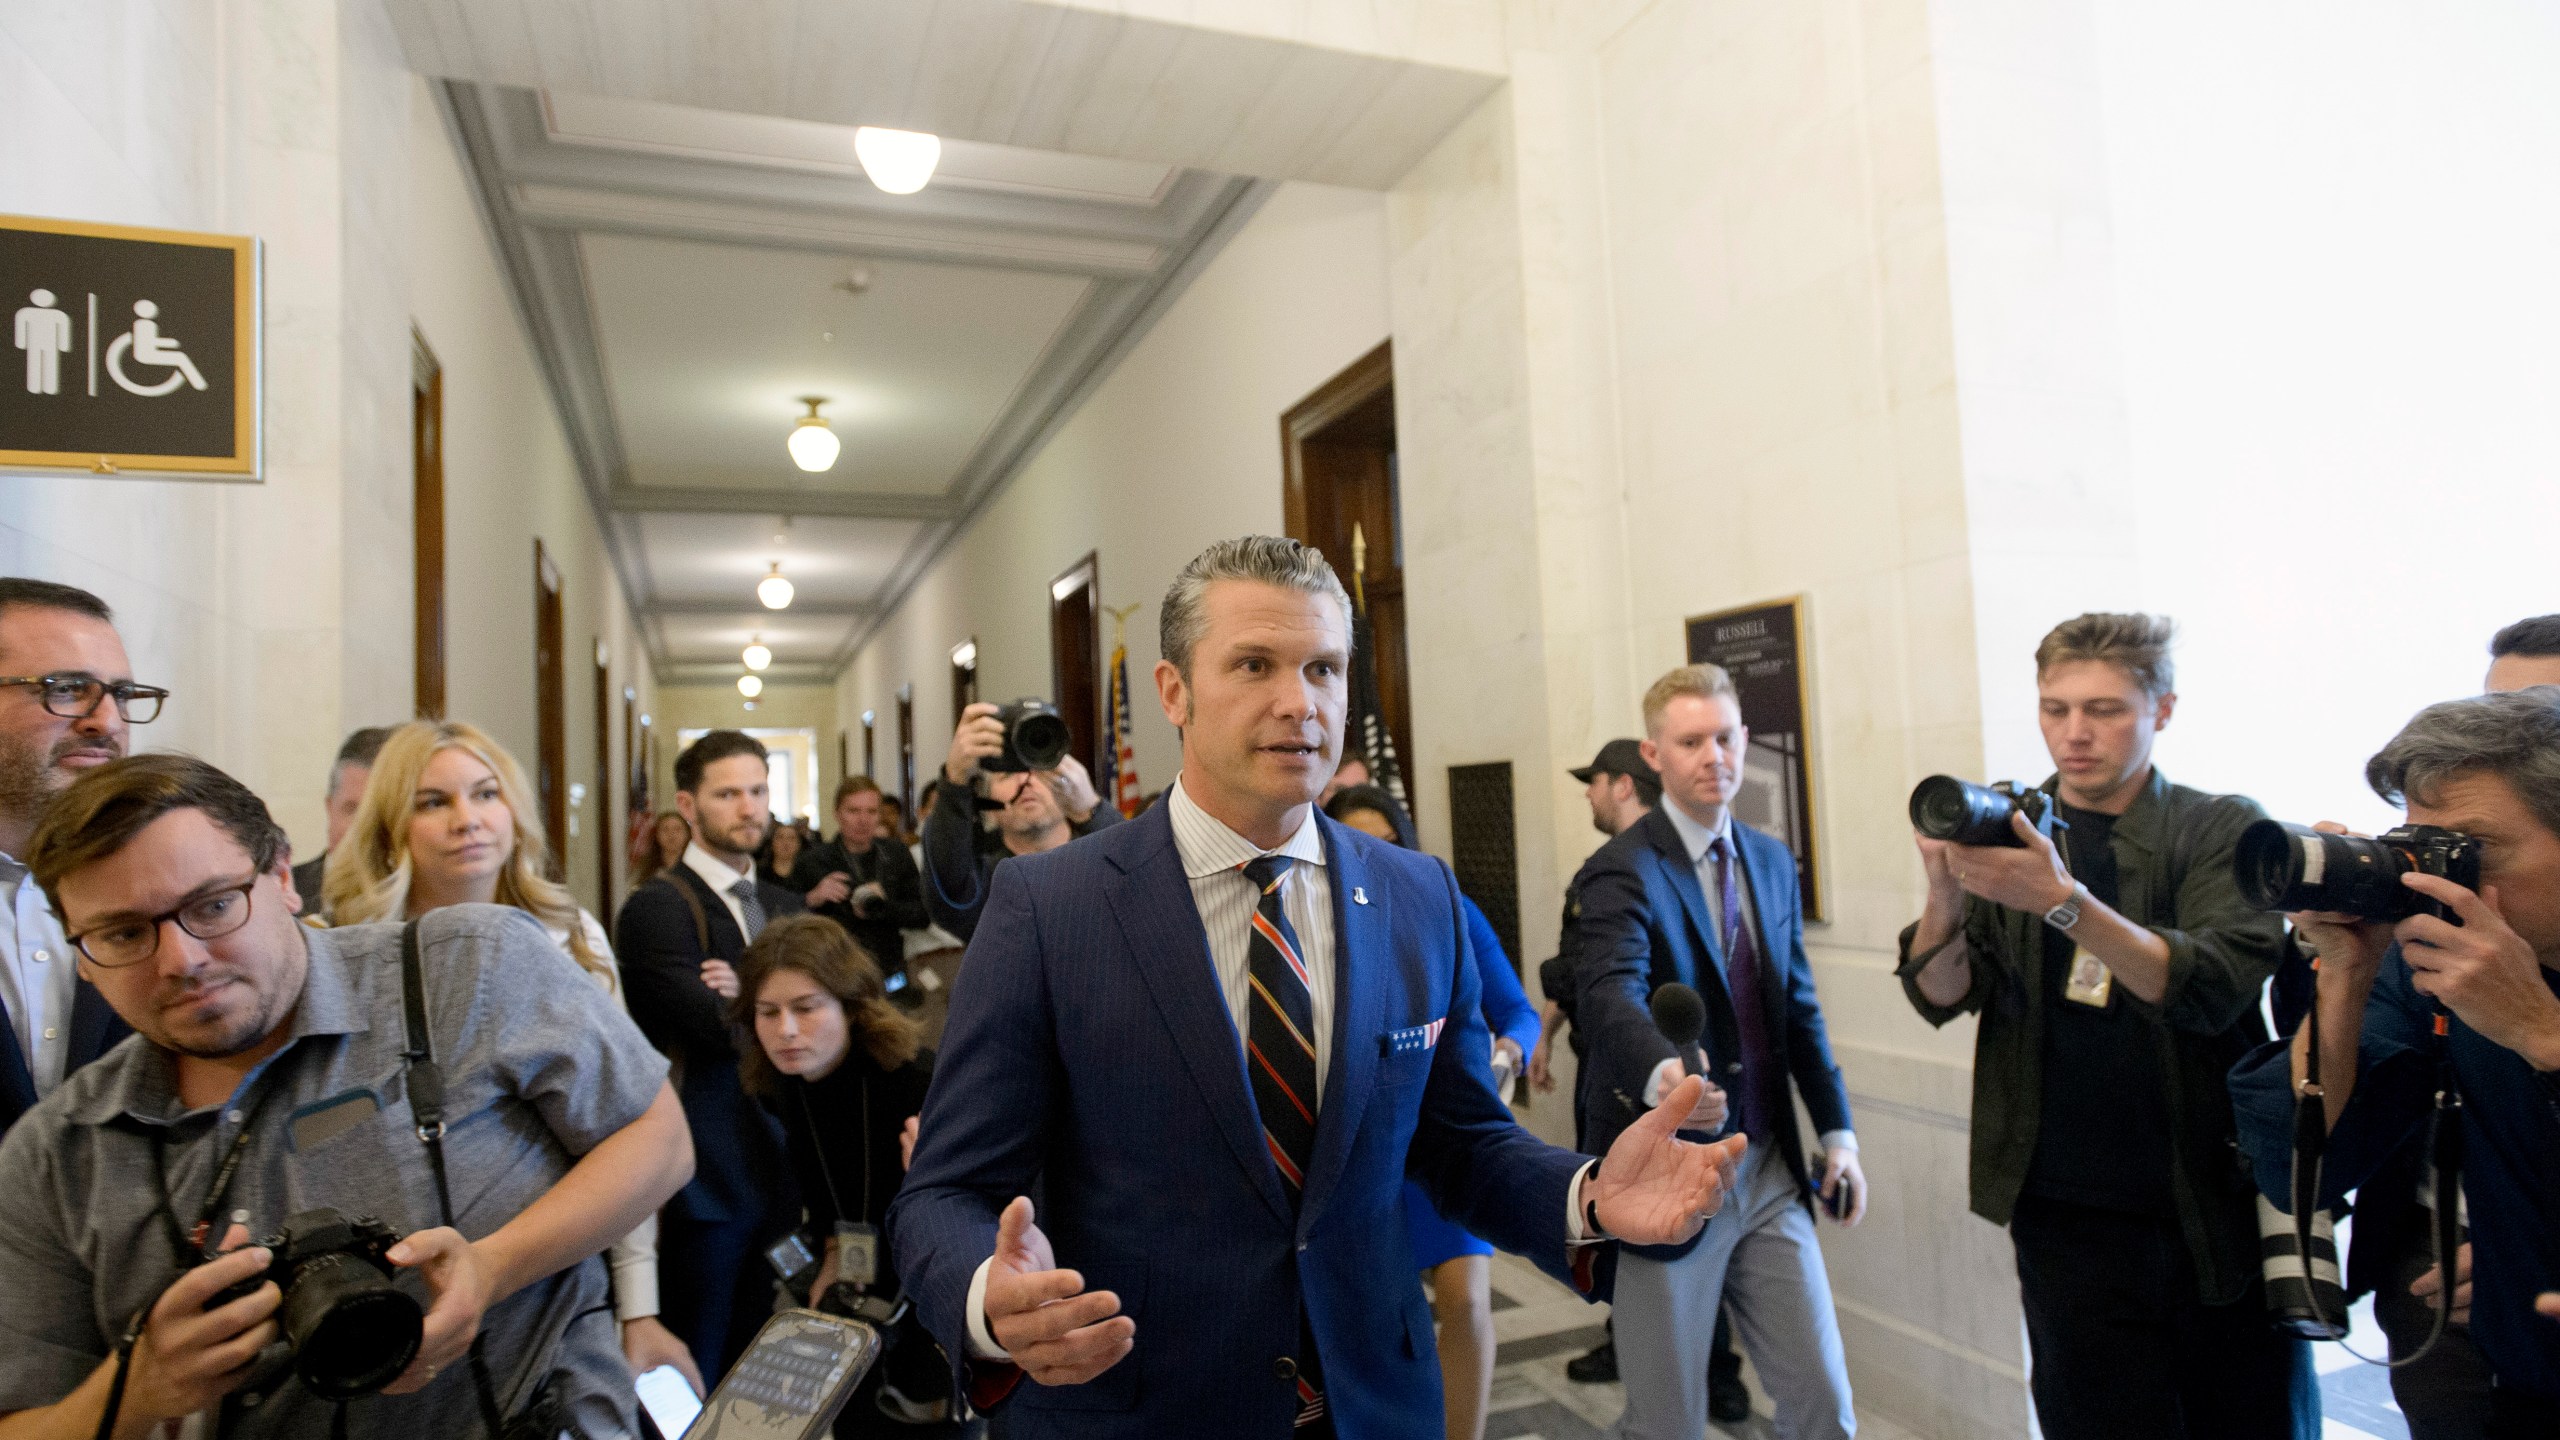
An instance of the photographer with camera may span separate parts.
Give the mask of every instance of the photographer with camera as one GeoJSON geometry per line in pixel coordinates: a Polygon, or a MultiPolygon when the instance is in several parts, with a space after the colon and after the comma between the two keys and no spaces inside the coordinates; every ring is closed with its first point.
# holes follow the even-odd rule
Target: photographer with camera
{"type": "Polygon", "coordinates": [[[1932,1025],[1979,1014],[1972,1117],[1971,1209],[2011,1231],[2033,1361],[2032,1395],[2045,1433],[2058,1438],[2316,1435],[2321,1421],[2307,1346],[2272,1327],[2261,1283],[2254,1189],[2236,1159],[2225,1078],[2233,1061],[2268,1035],[2257,1004],[2282,950],[2282,925],[2244,902],[2230,868],[2239,833],[2263,813],[2246,797],[2207,794],[2169,783],[2153,763],[2153,747],[2176,707],[2167,619],[2139,614],[2087,614],[2054,627],[2036,649],[2040,726],[2058,773],[2037,791],[2003,792],[1933,778],[1912,799],[1929,894],[1922,918],[1902,933],[1899,972],[1911,1004],[1932,1025]]]}
{"type": "Polygon", "coordinates": [[[631,1380],[617,1342],[599,1252],[642,1220],[691,1173],[691,1151],[663,1060],[527,915],[501,906],[455,905],[417,922],[314,931],[299,925],[284,835],[258,797],[203,761],[155,753],[100,766],[64,792],[37,831],[30,861],[90,979],[139,1034],[47,1097],[0,1148],[0,1437],[144,1437],[168,1422],[219,1407],[206,1435],[316,1437],[330,1434],[623,1436],[635,1426],[631,1380]]]}
{"type": "MultiPolygon", "coordinates": [[[[2473,1241],[2456,1254],[2454,1312],[2495,1372],[2485,1434],[2498,1437],[2560,1434],[2560,1332],[2535,1318],[2535,1295],[2560,1283],[2560,940],[2560,687],[2543,686],[2436,704],[2422,711],[2366,765],[2367,782],[2389,802],[2405,804],[2408,826],[2375,840],[2349,839],[2337,825],[2290,831],[2286,844],[2254,859],[2268,903],[2322,904],[2290,917],[2320,956],[2316,1017],[2320,1030],[2320,1096],[2328,1125],[2320,1204],[2334,1204],[2425,1128],[2443,1090],[2457,1098],[2460,1182],[2473,1241]]],[[[2263,1047],[2233,1070],[2230,1083],[2245,1145],[2266,1194],[2291,1209],[2296,1098],[2309,1061],[2309,1026],[2288,1043],[2263,1047]]],[[[2431,1301],[2444,1285],[2439,1273],[2420,1288],[2431,1301]]]]}
{"type": "Polygon", "coordinates": [[[876,781],[866,775],[847,775],[836,788],[832,809],[839,828],[835,838],[813,845],[800,858],[791,880],[810,910],[838,923],[868,953],[886,976],[904,973],[904,933],[930,925],[917,868],[901,839],[884,822],[885,797],[876,781]]]}
{"type": "Polygon", "coordinates": [[[1084,766],[1069,752],[1068,731],[1054,708],[1034,699],[1007,706],[976,702],[963,710],[923,825],[925,903],[933,921],[965,943],[972,936],[996,866],[1013,856],[1041,853],[1121,822],[1117,809],[1101,803],[1084,766]],[[982,812],[995,816],[992,830],[980,822],[982,812]]]}

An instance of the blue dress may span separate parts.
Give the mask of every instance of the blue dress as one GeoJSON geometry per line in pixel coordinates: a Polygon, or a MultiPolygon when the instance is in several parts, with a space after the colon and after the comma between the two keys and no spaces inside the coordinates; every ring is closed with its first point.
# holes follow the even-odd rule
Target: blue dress
{"type": "MultiPolygon", "coordinates": [[[[1460,895],[1467,923],[1469,947],[1478,973],[1484,1019],[1494,1037],[1509,1037],[1519,1044],[1524,1061],[1539,1037],[1539,1015],[1526,996],[1517,972],[1486,917],[1472,899],[1460,895]]],[[[1471,1255],[1491,1255],[1493,1247],[1439,1214],[1425,1190],[1410,1178],[1404,1186],[1404,1207],[1409,1239],[1418,1270],[1428,1270],[1451,1259],[1471,1255]]]]}

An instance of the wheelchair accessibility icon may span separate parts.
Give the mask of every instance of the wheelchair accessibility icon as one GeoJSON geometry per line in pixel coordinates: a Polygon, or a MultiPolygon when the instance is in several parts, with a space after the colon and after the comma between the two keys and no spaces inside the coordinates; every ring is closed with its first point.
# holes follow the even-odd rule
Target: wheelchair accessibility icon
{"type": "Polygon", "coordinates": [[[106,364],[111,379],[127,392],[140,397],[166,396],[183,383],[202,392],[208,385],[178,342],[162,336],[157,323],[158,306],[148,299],[137,301],[133,308],[137,317],[129,332],[119,334],[107,349],[106,364]],[[145,385],[128,378],[123,365],[128,358],[139,367],[167,367],[169,372],[156,383],[145,385]]]}

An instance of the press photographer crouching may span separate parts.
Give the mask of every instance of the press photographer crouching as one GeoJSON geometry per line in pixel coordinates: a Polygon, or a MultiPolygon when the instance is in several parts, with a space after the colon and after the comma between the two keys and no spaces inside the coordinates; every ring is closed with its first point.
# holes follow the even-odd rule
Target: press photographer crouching
{"type": "Polygon", "coordinates": [[[80,955],[80,970],[138,1033],[53,1093],[0,1146],[0,1437],[144,1437],[165,1422],[205,1412],[203,1436],[627,1436],[635,1425],[630,1375],[620,1352],[598,1253],[652,1211],[691,1173],[691,1150],[662,1059],[524,912],[456,905],[420,921],[413,952],[395,923],[316,932],[299,925],[285,837],[257,796],[203,761],[157,753],[101,766],[66,789],[35,834],[30,864],[80,955]],[[252,1235],[279,1237],[286,1254],[247,1244],[252,1235]]]}
{"type": "Polygon", "coordinates": [[[1071,754],[1068,727],[1055,709],[1038,700],[1023,700],[1006,707],[980,701],[964,708],[924,822],[924,891],[931,919],[964,942],[972,936],[996,866],[1012,856],[1041,853],[1120,822],[1121,814],[1101,801],[1084,766],[1071,754]],[[993,815],[992,829],[980,816],[993,815]]]}
{"type": "Polygon", "coordinates": [[[2153,762],[2154,747],[2176,706],[2165,618],[2091,613],[2057,625],[2036,650],[2039,723],[2058,774],[2039,789],[1998,792],[1937,776],[1913,794],[1911,812],[1930,889],[1923,917],[1903,932],[1900,974],[1913,1007],[1934,1025],[1979,1014],[1972,1108],[1971,1209],[2011,1232],[2032,1359],[2032,1397],[2045,1434],[2072,1439],[2317,1435],[2321,1421],[2307,1346],[2272,1327],[2263,1294],[2254,1188],[2234,1153],[2228,1067],[2267,1035],[2258,1000],[2279,959],[2283,927],[2242,900],[2230,864],[2240,833],[2263,813],[2245,796],[2209,794],[2169,783],[2153,762]]]}
{"type": "MultiPolygon", "coordinates": [[[[2560,940],[2560,687],[2546,686],[2437,704],[2422,711],[2367,765],[2367,781],[2415,826],[2374,843],[2292,831],[2266,853],[2245,857],[2267,903],[2332,905],[2290,917],[2318,954],[2319,1093],[2328,1123],[2319,1203],[2332,1206],[2427,1126],[2448,1078],[2458,1099],[2458,1165],[2472,1243],[2457,1255],[2455,1308],[2496,1374],[2489,1435],[2547,1437],[2560,1431],[2560,1330],[2535,1316],[2535,1294],[2560,1284],[2560,940]]],[[[2264,1046],[2233,1069],[2230,1089],[2261,1190],[2291,1211],[2297,1088],[2308,1072],[2310,1025],[2288,1043],[2264,1046]]]]}

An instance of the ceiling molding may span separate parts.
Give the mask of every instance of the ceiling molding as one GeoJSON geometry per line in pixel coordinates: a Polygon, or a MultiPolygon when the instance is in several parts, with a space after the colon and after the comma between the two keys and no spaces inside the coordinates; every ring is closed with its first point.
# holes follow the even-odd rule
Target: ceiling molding
{"type": "MultiPolygon", "coordinates": [[[[893,199],[841,176],[559,141],[547,132],[537,94],[456,79],[434,86],[563,425],[611,561],[661,684],[706,672],[670,642],[670,616],[757,614],[743,593],[737,606],[662,595],[639,520],[649,514],[784,515],[922,523],[867,603],[798,612],[844,621],[843,637],[812,673],[832,680],[966,525],[1031,459],[1276,185],[1272,182],[1180,171],[1151,205],[953,187],[893,199]],[[750,247],[913,259],[1008,272],[1043,271],[1086,276],[1085,295],[1017,382],[941,493],[635,484],[603,354],[596,302],[580,236],[601,233],[716,241],[750,247]]],[[[777,659],[779,671],[813,662],[777,659]]]]}
{"type": "Polygon", "coordinates": [[[887,492],[796,490],[739,487],[679,487],[625,484],[608,491],[608,507],[621,513],[738,513],[782,516],[936,521],[956,518],[961,508],[945,496],[887,492]]]}
{"type": "Polygon", "coordinates": [[[660,599],[653,605],[653,615],[676,617],[732,617],[779,622],[788,619],[816,617],[853,619],[870,617],[878,613],[875,606],[865,605],[822,604],[799,601],[781,611],[768,610],[752,599],[739,602],[674,599],[660,599]]]}

